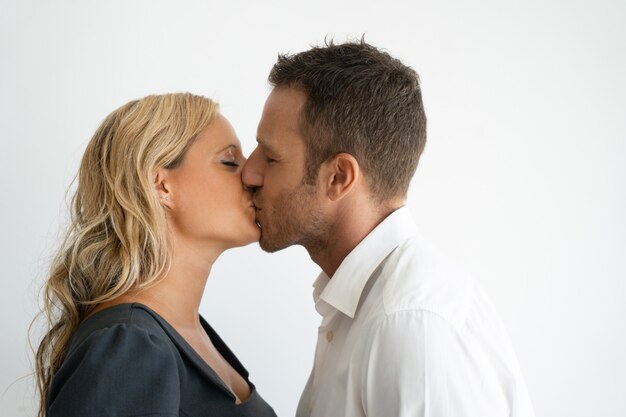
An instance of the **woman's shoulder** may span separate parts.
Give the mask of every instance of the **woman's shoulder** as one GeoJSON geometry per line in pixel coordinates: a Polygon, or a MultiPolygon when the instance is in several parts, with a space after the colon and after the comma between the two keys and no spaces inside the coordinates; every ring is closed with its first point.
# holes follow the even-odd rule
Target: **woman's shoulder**
{"type": "Polygon", "coordinates": [[[143,415],[158,405],[169,404],[166,409],[176,412],[179,398],[179,364],[175,348],[156,320],[146,311],[136,306],[126,304],[107,308],[86,319],[75,332],[71,345],[61,367],[54,377],[48,400],[50,415],[92,415],[92,410],[75,410],[87,404],[100,409],[101,415],[105,415],[114,409],[122,415],[143,415]],[[115,398],[114,404],[108,402],[115,398]]]}
{"type": "Polygon", "coordinates": [[[141,371],[141,375],[145,375],[145,371],[151,370],[153,366],[163,366],[166,361],[176,365],[177,359],[177,350],[156,317],[152,315],[150,311],[139,304],[120,304],[100,311],[91,316],[81,323],[73,335],[62,367],[59,373],[65,368],[71,371],[78,366],[85,370],[97,371],[100,375],[110,373],[116,373],[121,370],[126,374],[126,378],[132,378],[131,370],[141,371]],[[144,367],[146,370],[138,369],[144,367]]]}
{"type": "Polygon", "coordinates": [[[129,303],[112,306],[97,312],[83,321],[78,327],[72,336],[68,350],[68,356],[83,345],[100,345],[109,343],[113,340],[126,341],[119,347],[128,347],[128,343],[135,342],[141,343],[149,339],[155,342],[168,342],[169,338],[156,317],[145,306],[135,303],[129,303]]]}

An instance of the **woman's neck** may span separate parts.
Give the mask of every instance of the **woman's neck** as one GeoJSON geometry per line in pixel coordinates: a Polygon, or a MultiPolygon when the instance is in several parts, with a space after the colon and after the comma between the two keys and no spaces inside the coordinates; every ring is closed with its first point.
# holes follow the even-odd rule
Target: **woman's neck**
{"type": "Polygon", "coordinates": [[[131,291],[109,302],[101,304],[96,308],[95,312],[117,304],[137,302],[145,305],[154,310],[173,326],[179,330],[184,331],[200,328],[199,315],[199,308],[213,263],[222,251],[215,251],[208,253],[204,251],[200,251],[190,245],[183,245],[177,244],[172,253],[171,264],[165,276],[157,279],[155,283],[143,289],[136,291],[131,291]]]}

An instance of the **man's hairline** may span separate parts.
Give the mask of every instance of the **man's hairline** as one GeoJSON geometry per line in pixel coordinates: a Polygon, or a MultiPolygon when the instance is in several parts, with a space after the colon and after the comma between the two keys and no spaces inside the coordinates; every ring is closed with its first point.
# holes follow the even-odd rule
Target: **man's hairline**
{"type": "MultiPolygon", "coordinates": [[[[299,110],[298,119],[298,133],[304,145],[305,153],[304,157],[305,165],[305,178],[302,179],[306,181],[313,180],[316,184],[319,179],[319,171],[324,163],[333,158],[338,154],[332,155],[322,161],[314,168],[316,172],[309,172],[308,166],[309,164],[309,147],[310,139],[304,133],[305,118],[303,110],[308,106],[310,94],[301,82],[293,81],[287,82],[275,83],[270,81],[270,86],[273,88],[270,94],[277,90],[291,90],[298,91],[304,94],[305,98],[304,102],[299,110]]],[[[391,203],[395,200],[400,199],[406,201],[408,194],[408,186],[406,192],[402,192],[397,195],[392,195],[382,199],[374,195],[370,181],[370,177],[362,168],[359,163],[363,177],[368,184],[367,188],[373,202],[378,206],[382,206],[387,203],[391,203]]],[[[350,155],[358,161],[359,159],[353,154],[349,152],[342,152],[350,155]]],[[[411,178],[416,174],[414,172],[411,178]]],[[[257,136],[257,143],[259,138],[257,136]]]]}

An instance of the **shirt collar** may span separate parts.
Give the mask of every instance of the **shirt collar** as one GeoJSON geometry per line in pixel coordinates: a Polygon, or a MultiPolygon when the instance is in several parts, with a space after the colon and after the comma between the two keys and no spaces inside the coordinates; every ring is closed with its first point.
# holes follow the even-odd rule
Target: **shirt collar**
{"type": "Polygon", "coordinates": [[[385,258],[400,244],[416,234],[417,230],[409,209],[405,206],[396,210],[389,215],[360,242],[345,258],[331,279],[322,271],[313,285],[314,289],[313,295],[317,311],[325,317],[331,307],[354,319],[354,317],[363,290],[371,275],[385,258]]]}

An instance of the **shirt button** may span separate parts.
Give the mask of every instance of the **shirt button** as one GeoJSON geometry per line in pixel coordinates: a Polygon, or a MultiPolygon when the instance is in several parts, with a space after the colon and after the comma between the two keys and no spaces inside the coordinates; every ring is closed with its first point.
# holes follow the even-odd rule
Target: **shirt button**
{"type": "Polygon", "coordinates": [[[329,342],[330,343],[333,339],[333,332],[331,331],[327,331],[326,334],[326,338],[327,342],[329,342]]]}

